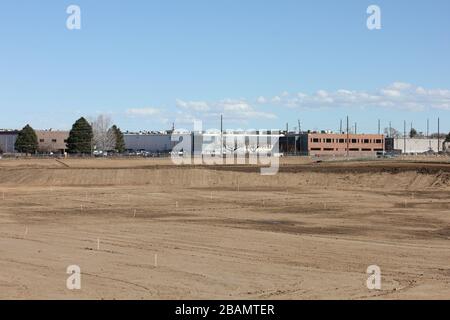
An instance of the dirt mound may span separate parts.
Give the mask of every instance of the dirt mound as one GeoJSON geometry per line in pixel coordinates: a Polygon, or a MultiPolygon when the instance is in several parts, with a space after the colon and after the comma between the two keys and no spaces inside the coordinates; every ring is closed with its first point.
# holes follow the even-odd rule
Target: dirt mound
{"type": "Polygon", "coordinates": [[[342,189],[363,188],[378,188],[399,189],[450,188],[450,173],[443,172],[433,173],[423,173],[414,171],[392,172],[379,171],[375,172],[357,172],[347,171],[331,172],[327,170],[321,172],[316,170],[292,172],[287,172],[283,170],[275,176],[263,176],[256,172],[245,172],[218,170],[207,168],[175,167],[166,168],[162,167],[145,169],[140,168],[92,169],[53,168],[39,169],[28,168],[20,169],[0,169],[0,185],[11,186],[105,186],[136,185],[172,186],[195,187],[218,187],[241,188],[266,187],[276,189],[302,186],[333,187],[342,189]]]}

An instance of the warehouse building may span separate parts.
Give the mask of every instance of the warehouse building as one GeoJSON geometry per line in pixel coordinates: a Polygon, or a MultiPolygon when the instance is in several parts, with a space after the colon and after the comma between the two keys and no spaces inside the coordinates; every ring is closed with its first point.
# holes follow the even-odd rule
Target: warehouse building
{"type": "Polygon", "coordinates": [[[150,132],[148,133],[125,133],[124,135],[125,149],[130,152],[143,151],[154,153],[167,153],[171,151],[173,146],[176,143],[171,141],[171,135],[167,133],[154,133],[150,132]]]}
{"type": "Polygon", "coordinates": [[[446,153],[450,154],[450,142],[444,142],[443,145],[443,151],[446,153]]]}
{"type": "Polygon", "coordinates": [[[17,139],[18,134],[18,130],[0,130],[0,153],[15,153],[15,143],[17,139]]]}
{"type": "Polygon", "coordinates": [[[400,153],[407,154],[417,154],[435,152],[442,151],[444,139],[440,139],[419,138],[400,137],[396,138],[386,138],[386,152],[396,151],[400,153]]]}
{"type": "Polygon", "coordinates": [[[172,141],[174,141],[173,152],[178,153],[183,153],[183,155],[210,156],[230,155],[243,156],[262,154],[272,155],[279,154],[278,142],[280,137],[278,131],[274,132],[264,131],[232,131],[228,130],[221,133],[220,131],[210,132],[196,132],[195,134],[191,132],[178,133],[178,132],[172,134],[172,141]]]}
{"type": "Polygon", "coordinates": [[[229,130],[222,133],[218,132],[214,133],[208,132],[197,135],[200,139],[201,144],[199,148],[195,148],[196,150],[200,149],[203,154],[233,154],[242,155],[260,153],[272,154],[273,153],[278,153],[279,140],[280,136],[278,132],[266,131],[231,131],[229,130]]]}

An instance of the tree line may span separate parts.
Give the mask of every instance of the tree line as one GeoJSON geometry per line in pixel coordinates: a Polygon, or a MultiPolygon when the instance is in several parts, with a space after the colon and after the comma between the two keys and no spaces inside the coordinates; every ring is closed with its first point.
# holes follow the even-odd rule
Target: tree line
{"type": "MultiPolygon", "coordinates": [[[[94,150],[98,150],[110,152],[121,153],[125,152],[125,145],[123,133],[116,125],[110,125],[111,122],[108,116],[100,115],[96,120],[90,123],[83,117],[79,119],[72,125],[67,142],[67,152],[70,154],[92,154],[94,150]]],[[[35,154],[38,150],[38,138],[34,129],[28,123],[24,128],[19,131],[15,144],[15,149],[19,152],[29,154],[35,154]]]]}
{"type": "MultiPolygon", "coordinates": [[[[439,133],[432,133],[428,136],[422,132],[418,132],[415,128],[411,128],[406,134],[408,138],[427,138],[436,139],[440,138],[446,142],[450,142],[450,133],[447,134],[443,133],[437,134],[439,133]]],[[[384,129],[384,133],[387,137],[398,138],[402,138],[404,135],[401,131],[394,128],[386,128],[384,129]]]]}

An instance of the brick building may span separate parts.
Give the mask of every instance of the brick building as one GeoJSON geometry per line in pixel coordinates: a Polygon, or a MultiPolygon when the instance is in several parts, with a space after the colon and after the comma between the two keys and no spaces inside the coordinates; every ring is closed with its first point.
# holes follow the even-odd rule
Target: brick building
{"type": "Polygon", "coordinates": [[[62,154],[66,151],[67,147],[67,140],[69,136],[69,131],[56,131],[50,129],[50,130],[35,130],[38,140],[38,153],[57,153],[62,154]]]}
{"type": "Polygon", "coordinates": [[[306,133],[300,135],[298,140],[298,150],[303,154],[322,156],[340,156],[347,155],[347,148],[349,156],[372,156],[377,154],[375,153],[384,151],[384,135],[378,134],[348,134],[344,133],[340,134],[330,133],[306,133]]]}

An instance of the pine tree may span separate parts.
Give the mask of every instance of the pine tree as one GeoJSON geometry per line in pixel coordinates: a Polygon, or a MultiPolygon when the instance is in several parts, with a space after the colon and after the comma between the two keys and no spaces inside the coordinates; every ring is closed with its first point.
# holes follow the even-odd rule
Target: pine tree
{"type": "Polygon", "coordinates": [[[416,130],[417,129],[411,128],[409,136],[411,137],[409,138],[413,138],[417,136],[418,134],[416,130]]]}
{"type": "Polygon", "coordinates": [[[93,132],[92,127],[83,116],[74,123],[70,132],[69,137],[67,141],[68,152],[70,153],[91,154],[93,145],[93,132]]]}
{"type": "Polygon", "coordinates": [[[113,125],[111,129],[113,131],[115,138],[115,148],[116,152],[121,153],[122,153],[125,151],[125,147],[124,136],[120,129],[115,125],[113,125]]]}
{"type": "Polygon", "coordinates": [[[15,143],[15,149],[20,152],[23,153],[32,154],[36,152],[38,148],[38,139],[36,134],[34,130],[31,126],[27,124],[20,132],[19,130],[18,136],[15,143]]]}
{"type": "Polygon", "coordinates": [[[449,132],[445,139],[445,142],[450,142],[450,132],[449,132]]]}

